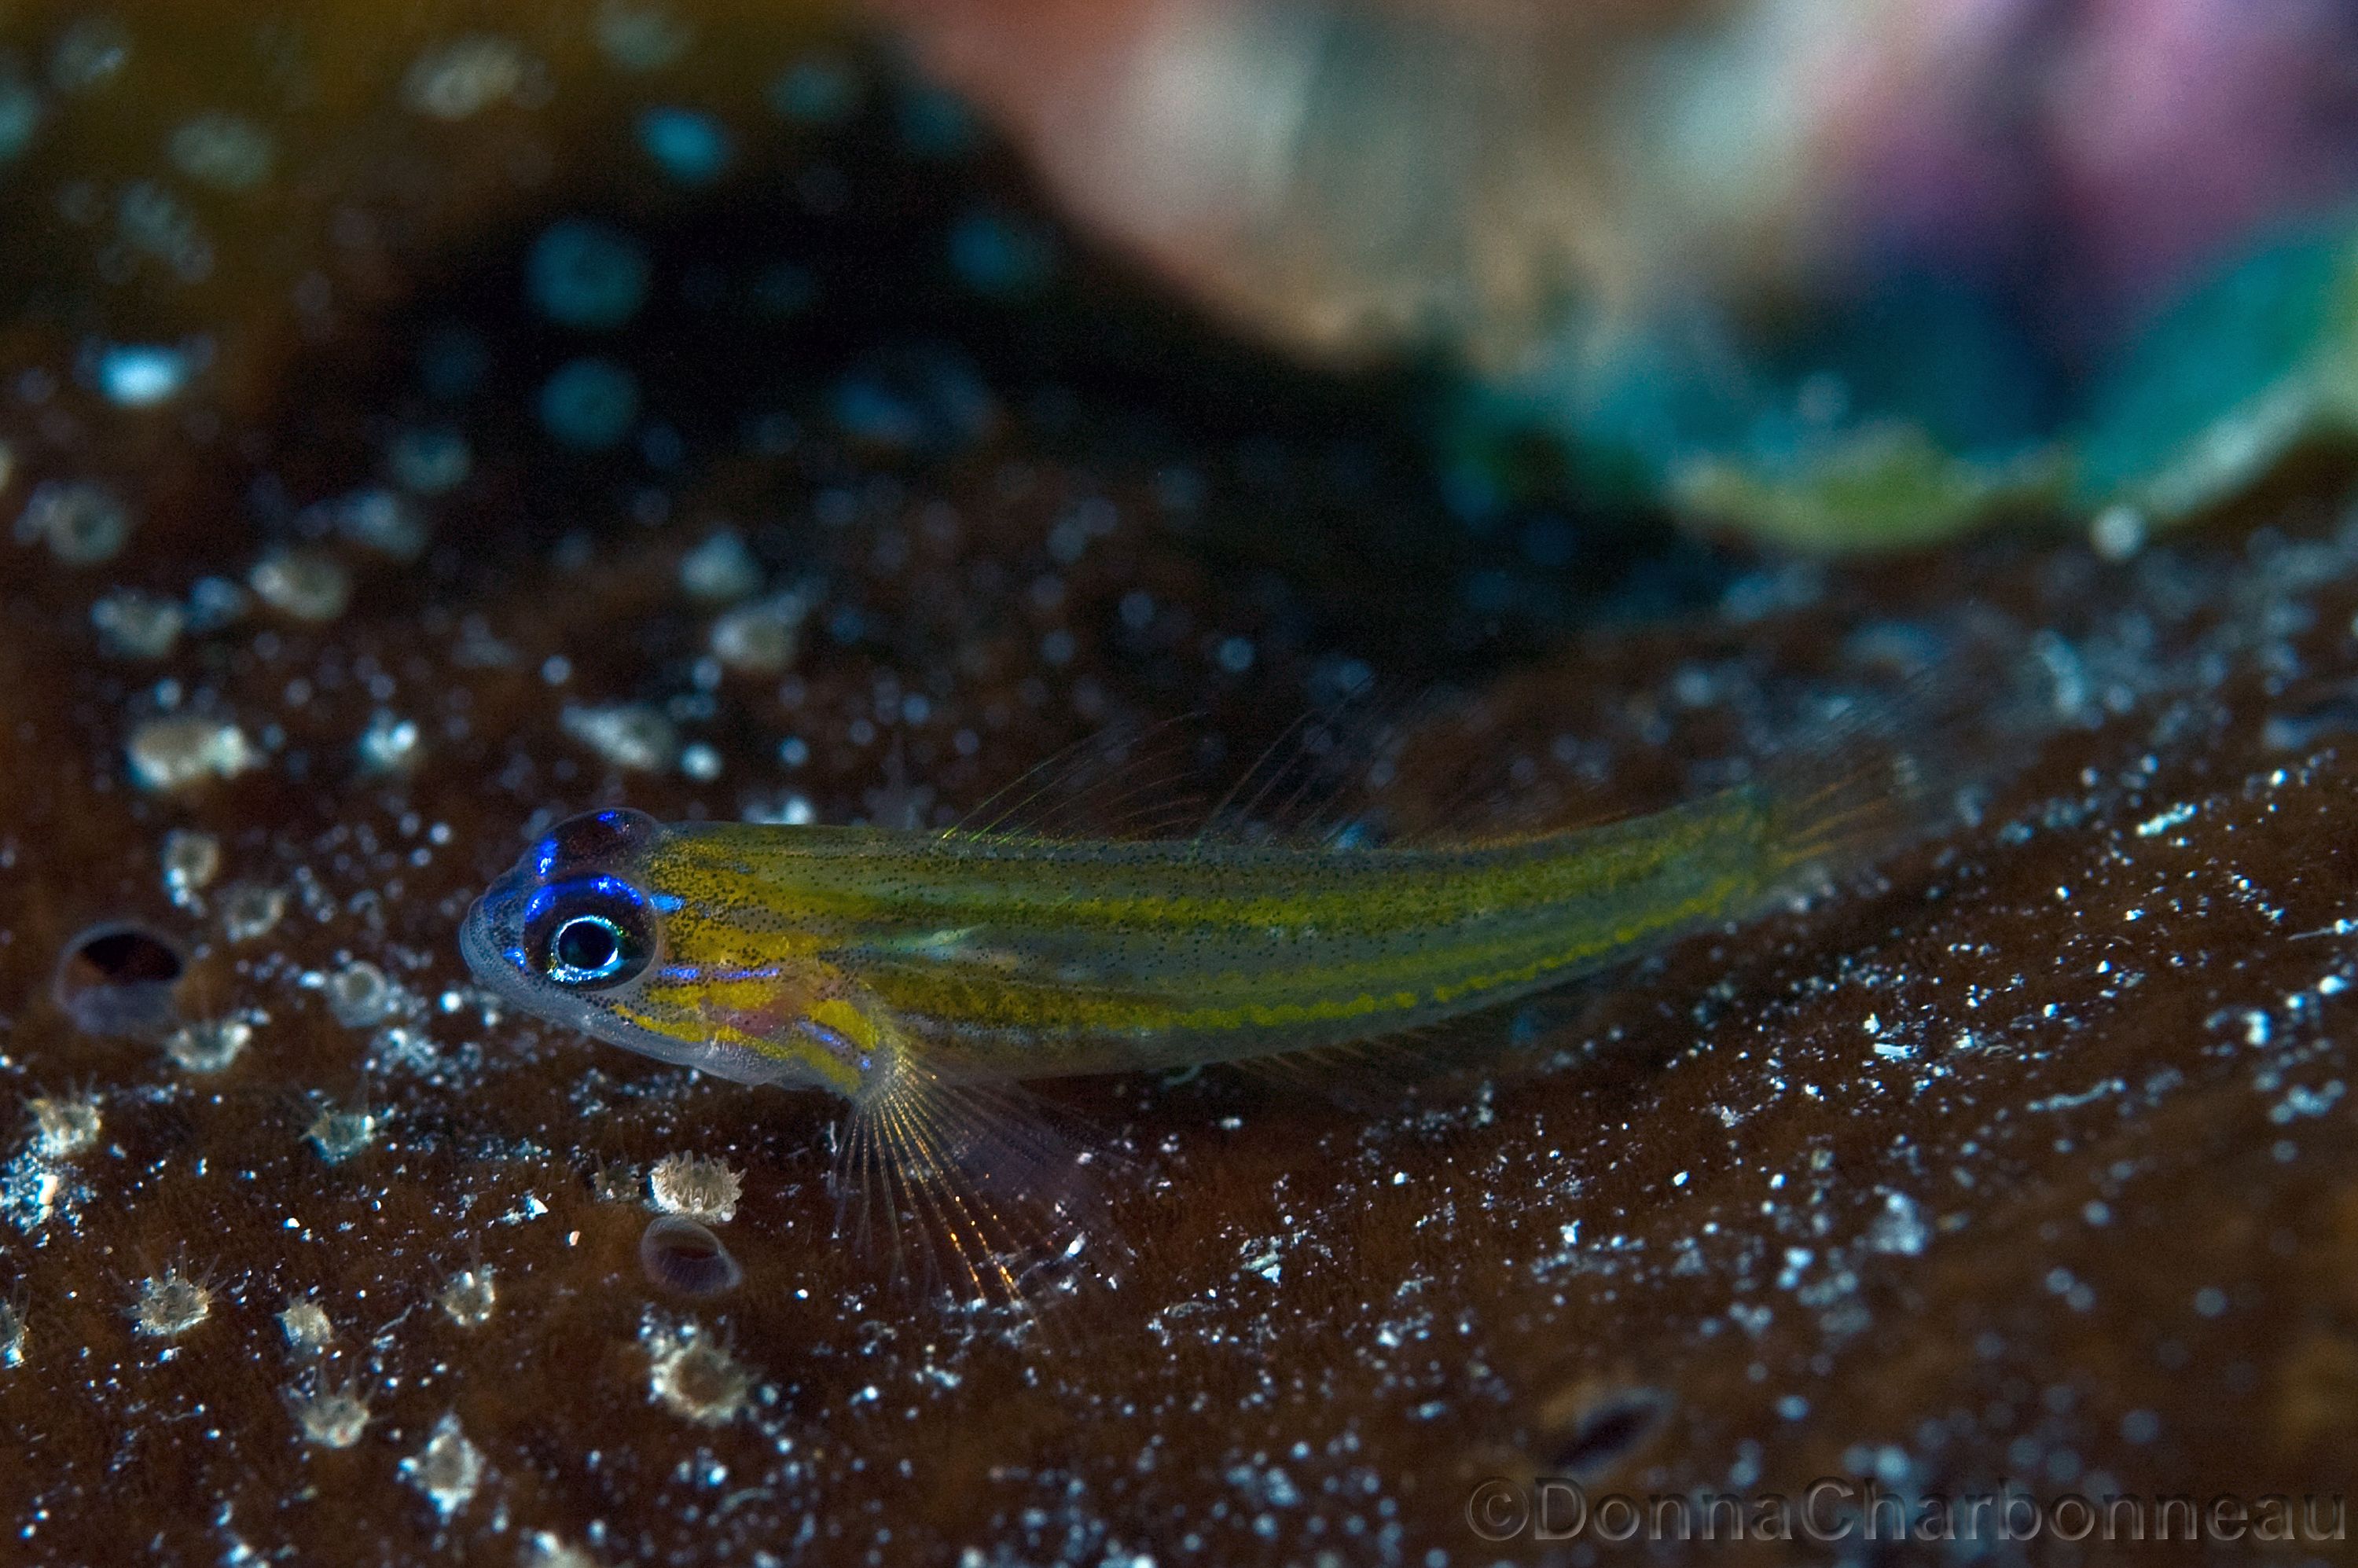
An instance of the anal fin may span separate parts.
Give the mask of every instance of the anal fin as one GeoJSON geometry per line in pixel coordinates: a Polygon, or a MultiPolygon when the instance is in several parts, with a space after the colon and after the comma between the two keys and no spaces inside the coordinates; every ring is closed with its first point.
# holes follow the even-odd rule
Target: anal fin
{"type": "Polygon", "coordinates": [[[1282,1087],[1290,1096],[1318,1098],[1354,1116],[1374,1119],[1393,1116],[1416,1106],[1445,1106],[1468,1098],[1482,1079],[1506,1065],[1516,1051],[1511,1005],[1365,1040],[1240,1060],[1232,1065],[1246,1076],[1282,1087]]]}

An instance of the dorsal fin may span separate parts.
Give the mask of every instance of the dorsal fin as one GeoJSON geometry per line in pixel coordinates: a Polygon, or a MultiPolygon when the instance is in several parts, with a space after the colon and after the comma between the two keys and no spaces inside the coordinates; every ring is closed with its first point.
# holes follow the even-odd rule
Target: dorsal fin
{"type": "Polygon", "coordinates": [[[1191,752],[1201,742],[1200,715],[1188,714],[1142,726],[1112,724],[1051,754],[987,796],[946,830],[943,837],[1014,836],[1130,838],[1182,836],[1202,812],[1202,792],[1191,752]]]}
{"type": "Polygon", "coordinates": [[[945,836],[1007,836],[1316,844],[1359,843],[1388,837],[1380,798],[1388,775],[1385,763],[1423,704],[1413,708],[1352,697],[1304,710],[1266,742],[1241,771],[1228,763],[1235,747],[1208,714],[1193,712],[1140,726],[1115,724],[1061,750],[994,792],[945,831],[945,836]]]}

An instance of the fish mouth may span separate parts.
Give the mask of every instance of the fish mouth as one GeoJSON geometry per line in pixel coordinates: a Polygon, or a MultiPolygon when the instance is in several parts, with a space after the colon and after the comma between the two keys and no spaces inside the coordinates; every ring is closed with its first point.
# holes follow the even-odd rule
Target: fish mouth
{"type": "Polygon", "coordinates": [[[492,977],[487,971],[487,960],[490,957],[482,929],[484,919],[484,901],[480,897],[471,903],[458,930],[459,945],[463,960],[479,981],[488,981],[492,977]]]}
{"type": "Polygon", "coordinates": [[[479,983],[504,994],[513,994],[515,980],[508,950],[515,945],[504,929],[514,922],[502,916],[514,907],[513,894],[504,894],[497,884],[474,901],[459,926],[459,945],[462,957],[479,983]]]}

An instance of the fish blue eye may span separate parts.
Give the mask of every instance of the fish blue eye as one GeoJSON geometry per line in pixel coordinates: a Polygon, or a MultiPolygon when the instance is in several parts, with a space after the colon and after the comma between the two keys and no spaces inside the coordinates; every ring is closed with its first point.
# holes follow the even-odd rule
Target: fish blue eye
{"type": "Polygon", "coordinates": [[[639,976],[653,959],[655,944],[653,914],[639,892],[617,878],[598,877],[541,890],[528,904],[525,923],[525,956],[530,967],[549,981],[575,989],[600,989],[622,984],[639,976]]]}
{"type": "Polygon", "coordinates": [[[624,964],[625,935],[615,923],[597,914],[578,914],[559,925],[550,943],[552,978],[566,983],[593,982],[611,978],[624,964]]]}

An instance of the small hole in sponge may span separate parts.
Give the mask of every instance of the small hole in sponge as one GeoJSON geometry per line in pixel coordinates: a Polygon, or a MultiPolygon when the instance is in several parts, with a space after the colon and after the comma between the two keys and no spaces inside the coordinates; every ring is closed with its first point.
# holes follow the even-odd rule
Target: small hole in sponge
{"type": "Polygon", "coordinates": [[[1553,1474],[1583,1480],[1595,1479],[1612,1472],[1656,1435],[1672,1406],[1670,1395],[1650,1387],[1624,1388],[1582,1401],[1545,1454],[1553,1474]]]}
{"type": "Polygon", "coordinates": [[[676,1293],[698,1297],[716,1296],[736,1287],[742,1280],[742,1270],[718,1237],[704,1225],[676,1215],[654,1218],[643,1236],[639,1250],[644,1270],[651,1281],[676,1293]]]}
{"type": "Polygon", "coordinates": [[[179,946],[162,935],[135,923],[114,922],[90,927],[68,944],[54,981],[56,1000],[81,1030],[98,1035],[143,1036],[168,1031],[177,1016],[172,989],[186,970],[179,946]]]}

